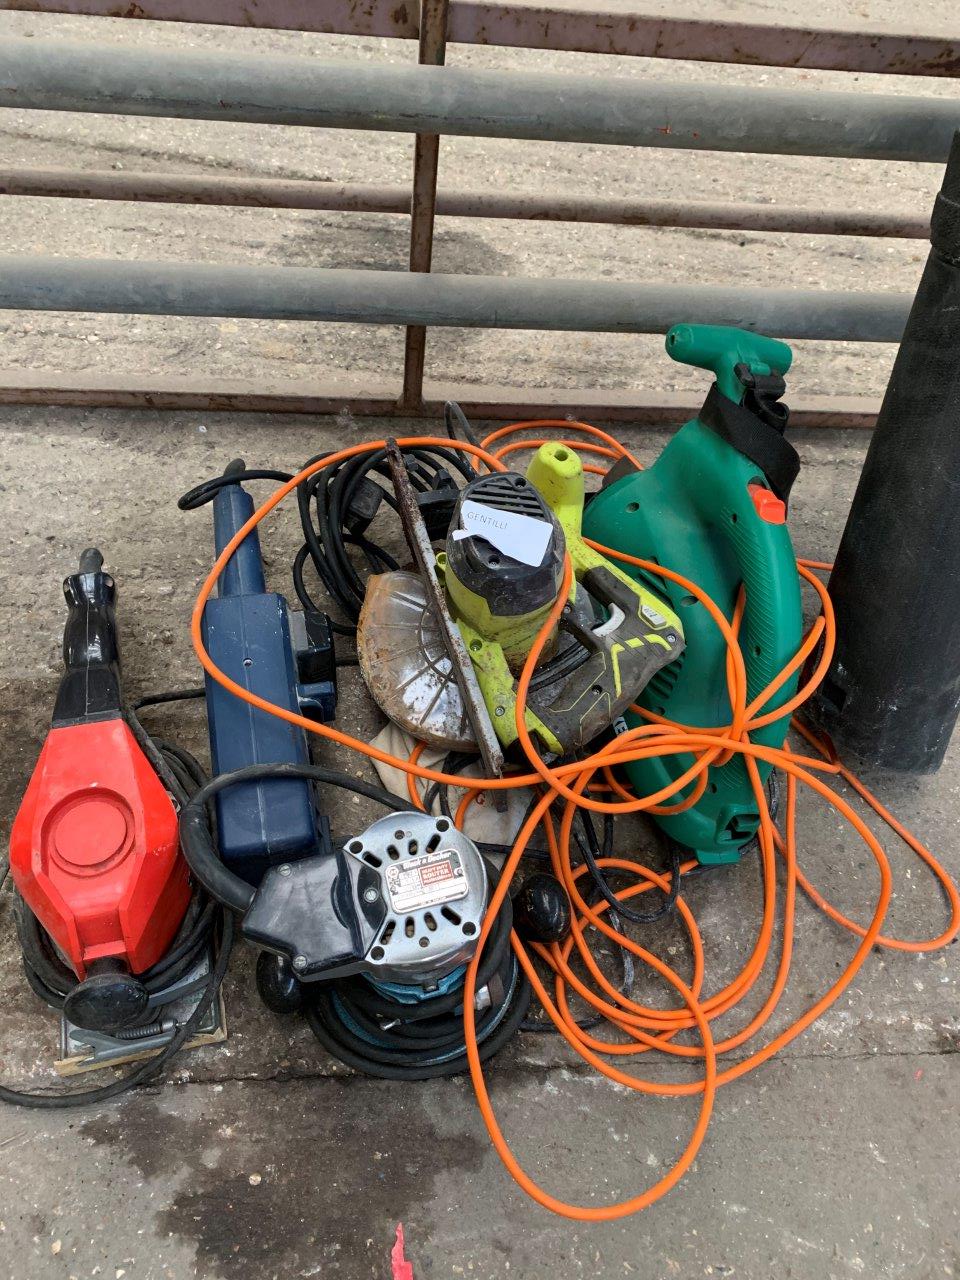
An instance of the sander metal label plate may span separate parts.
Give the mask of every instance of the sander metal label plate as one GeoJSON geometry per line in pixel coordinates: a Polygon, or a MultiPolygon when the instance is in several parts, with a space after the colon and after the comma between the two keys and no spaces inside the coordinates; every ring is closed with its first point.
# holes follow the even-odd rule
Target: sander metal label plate
{"type": "Polygon", "coordinates": [[[399,914],[444,904],[465,897],[469,890],[460,854],[453,849],[438,849],[387,866],[385,876],[392,910],[399,914]]]}

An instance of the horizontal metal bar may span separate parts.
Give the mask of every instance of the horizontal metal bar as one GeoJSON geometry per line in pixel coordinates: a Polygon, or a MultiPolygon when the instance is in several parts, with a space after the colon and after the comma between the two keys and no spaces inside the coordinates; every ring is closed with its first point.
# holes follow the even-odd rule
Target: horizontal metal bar
{"type": "MultiPolygon", "coordinates": [[[[517,387],[425,382],[423,405],[413,413],[398,408],[400,386],[344,379],[324,386],[315,380],[283,380],[274,384],[265,380],[105,374],[87,371],[66,375],[59,371],[6,371],[0,375],[0,405],[50,405],[139,409],[311,414],[338,414],[345,411],[364,417],[419,417],[439,420],[444,402],[454,398],[473,420],[517,420],[547,417],[575,417],[610,422],[618,421],[646,427],[674,425],[694,415],[702,405],[703,393],[618,390],[529,389],[517,387]]],[[[874,424],[881,401],[869,397],[808,396],[791,405],[791,427],[871,428],[874,424]]]]}
{"type": "MultiPolygon", "coordinates": [[[[753,203],[582,197],[528,193],[504,194],[480,190],[440,191],[437,198],[437,214],[447,216],[648,226],[927,239],[930,219],[905,213],[806,208],[753,203]]],[[[401,185],[347,184],[324,181],[100,170],[75,171],[65,168],[19,168],[0,168],[0,194],[29,196],[339,211],[409,215],[410,191],[401,185]]]]}
{"type": "Polygon", "coordinates": [[[282,56],[208,54],[9,38],[0,40],[0,107],[477,136],[669,148],[943,162],[960,119],[960,106],[954,99],[793,91],[606,78],[596,76],[324,61],[282,56]]]}
{"type": "Polygon", "coordinates": [[[811,69],[956,77],[960,74],[960,44],[954,31],[926,36],[885,28],[858,29],[853,25],[815,26],[636,13],[627,8],[608,13],[589,5],[567,6],[523,2],[500,4],[469,3],[453,6],[451,25],[453,41],[698,61],[792,67],[811,69]]]}
{"type": "MultiPolygon", "coordinates": [[[[637,13],[628,9],[612,12],[587,4],[491,3],[480,0],[456,0],[451,6],[449,42],[705,61],[861,72],[948,77],[960,76],[960,43],[954,34],[914,34],[891,28],[836,24],[826,27],[637,13]]],[[[61,13],[417,39],[417,5],[385,0],[183,0],[4,0],[0,0],[0,10],[61,13]]]]}
{"type": "Polygon", "coordinates": [[[0,10],[40,13],[59,13],[85,16],[217,25],[278,30],[295,30],[321,33],[418,39],[418,7],[416,3],[399,3],[395,0],[296,0],[125,0],[0,0],[0,10]]]}
{"type": "Polygon", "coordinates": [[[373,324],[608,332],[664,332],[674,323],[695,322],[733,325],[781,337],[898,342],[912,301],[910,294],[777,290],[690,285],[616,283],[608,281],[517,278],[315,268],[289,268],[4,256],[0,258],[0,309],[262,318],[373,324]]]}

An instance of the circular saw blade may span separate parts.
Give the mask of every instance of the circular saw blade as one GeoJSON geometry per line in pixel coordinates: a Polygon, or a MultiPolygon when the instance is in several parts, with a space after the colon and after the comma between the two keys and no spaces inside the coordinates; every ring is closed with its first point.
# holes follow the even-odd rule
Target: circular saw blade
{"type": "Polygon", "coordinates": [[[360,669],[371,696],[392,721],[417,738],[444,750],[477,751],[477,744],[440,630],[428,607],[426,589],[420,574],[407,571],[393,571],[369,578],[358,623],[357,650],[360,669]]]}

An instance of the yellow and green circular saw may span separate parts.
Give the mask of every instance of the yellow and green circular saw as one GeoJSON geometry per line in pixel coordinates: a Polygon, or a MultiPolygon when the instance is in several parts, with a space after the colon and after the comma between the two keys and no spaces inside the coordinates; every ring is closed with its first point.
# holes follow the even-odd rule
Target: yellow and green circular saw
{"type": "MultiPolygon", "coordinates": [[[[662,596],[586,545],[581,534],[585,494],[580,458],[561,444],[542,445],[525,473],[494,473],[474,479],[460,493],[444,549],[435,560],[446,604],[461,634],[495,735],[506,750],[517,740],[516,705],[517,678],[561,588],[565,554],[569,554],[574,575],[568,604],[544,651],[528,695],[524,718],[528,730],[548,753],[562,757],[581,749],[616,721],[657,671],[675,660],[684,650],[683,630],[678,615],[662,596]]],[[[447,749],[469,749],[474,740],[456,692],[456,670],[427,617],[427,602],[410,573],[391,573],[370,579],[359,626],[358,646],[361,668],[375,698],[390,717],[420,739],[447,749]]]]}

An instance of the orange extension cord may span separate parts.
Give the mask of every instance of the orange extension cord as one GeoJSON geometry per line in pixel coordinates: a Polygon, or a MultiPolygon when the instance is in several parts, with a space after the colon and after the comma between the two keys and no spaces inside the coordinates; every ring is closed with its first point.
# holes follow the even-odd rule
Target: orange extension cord
{"type": "MultiPolygon", "coordinates": [[[[702,729],[671,722],[635,707],[646,721],[581,761],[550,767],[542,761],[526,729],[523,712],[533,670],[567,598],[572,570],[568,556],[558,598],[529,655],[518,684],[517,730],[531,772],[499,778],[472,779],[457,814],[458,825],[472,800],[487,790],[540,785],[544,794],[518,834],[495,889],[465,981],[464,1026],[471,1076],[485,1125],[501,1159],[518,1184],[543,1207],[580,1222],[614,1220],[648,1207],[679,1181],[695,1159],[707,1130],[717,1089],[771,1058],[825,1012],[849,985],[874,947],[922,953],[947,945],[960,929],[960,894],[942,865],[837,759],[831,747],[794,718],[793,727],[815,755],[798,754],[787,744],[778,750],[752,743],[751,732],[788,712],[795,713],[811,695],[831,662],[835,632],[830,596],[816,574],[832,567],[822,562],[798,561],[799,574],[819,598],[820,612],[791,662],[748,704],[745,664],[737,639],[743,596],[731,621],[695,583],[663,566],[593,544],[601,553],[677,583],[704,605],[727,643],[727,679],[732,713],[730,724],[702,729]],[[684,1151],[668,1173],[638,1195],[603,1206],[568,1204],[541,1188],[517,1162],[494,1114],[477,1048],[474,1009],[475,984],[480,957],[499,907],[511,888],[531,836],[538,826],[544,830],[555,874],[565,886],[573,908],[571,936],[562,944],[527,946],[513,933],[512,947],[548,1017],[573,1050],[606,1077],[639,1093],[673,1097],[700,1096],[699,1115],[684,1151]],[[761,918],[754,948],[739,974],[721,990],[706,995],[704,950],[696,920],[681,894],[676,908],[689,937],[692,965],[689,979],[610,924],[607,904],[590,905],[580,886],[585,869],[571,861],[571,833],[578,807],[599,813],[676,812],[696,802],[706,786],[708,767],[737,753],[744,757],[761,816],[758,835],[764,887],[761,918]],[[856,923],[837,910],[798,868],[796,818],[799,782],[818,794],[852,826],[874,858],[880,879],[870,923],[856,923]],[[860,940],[844,970],[793,1024],[721,1071],[719,1059],[757,1036],[777,1007],[790,973],[798,885],[815,905],[860,940]],[[931,870],[949,900],[950,922],[944,931],[930,940],[906,941],[881,934],[892,891],[891,868],[880,842],[853,808],[827,784],[823,775],[842,778],[931,870]],[[603,934],[658,974],[677,997],[663,1007],[647,1007],[625,996],[603,973],[590,947],[591,934],[603,934]],[[715,1042],[710,1024],[734,1008],[753,989],[772,951],[778,904],[776,856],[783,860],[782,934],[774,979],[762,1006],[737,1033],[715,1042]],[[667,754],[694,755],[694,764],[670,785],[651,795],[635,797],[613,773],[614,765],[667,754]],[[650,1051],[703,1062],[700,1078],[683,1083],[665,1083],[629,1073],[616,1064],[650,1051]],[[783,834],[775,828],[756,764],[772,764],[786,776],[783,834]],[[764,715],[765,703],[820,647],[814,671],[786,705],[764,715]],[[571,992],[605,1017],[613,1038],[607,1040],[579,1028],[569,1003],[571,992]],[[676,1043],[678,1032],[696,1031],[696,1043],[676,1043]],[[551,985],[544,982],[534,957],[554,974],[551,985]]],[[[404,761],[328,725],[318,724],[247,692],[216,667],[204,648],[201,631],[203,608],[228,560],[247,535],[307,477],[335,463],[385,446],[379,440],[341,450],[305,469],[278,489],[230,540],[203,583],[192,615],[191,630],[195,652],[207,673],[237,697],[323,738],[406,772],[412,802],[419,805],[416,778],[464,788],[463,778],[419,765],[420,746],[404,761]]],[[[541,439],[504,440],[533,428],[565,432],[563,444],[597,458],[634,458],[615,438],[588,424],[550,419],[500,428],[477,445],[457,443],[491,470],[505,470],[503,456],[543,444],[541,439]]],[[[599,864],[634,880],[615,894],[621,902],[656,888],[668,891],[670,878],[622,857],[599,858],[599,864]]],[[[450,447],[449,438],[417,437],[399,440],[401,447],[450,447]]],[[[697,864],[690,860],[681,866],[681,875],[697,864]]],[[[604,466],[589,464],[586,469],[602,474],[604,466]]]]}

